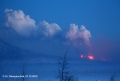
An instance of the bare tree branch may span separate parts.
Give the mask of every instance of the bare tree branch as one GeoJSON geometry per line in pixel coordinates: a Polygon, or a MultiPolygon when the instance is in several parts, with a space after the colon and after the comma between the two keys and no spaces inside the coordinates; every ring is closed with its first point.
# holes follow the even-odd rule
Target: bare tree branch
{"type": "Polygon", "coordinates": [[[67,50],[64,56],[64,57],[59,60],[58,59],[58,63],[60,66],[59,70],[58,68],[58,73],[57,78],[61,81],[74,81],[74,76],[70,74],[70,71],[68,71],[68,67],[69,69],[68,64],[69,64],[67,58],[66,53],[67,55],[67,50]]]}

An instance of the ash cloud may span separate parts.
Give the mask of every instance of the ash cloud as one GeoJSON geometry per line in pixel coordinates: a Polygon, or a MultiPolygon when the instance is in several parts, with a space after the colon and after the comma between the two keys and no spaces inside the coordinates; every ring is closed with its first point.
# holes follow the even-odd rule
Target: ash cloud
{"type": "Polygon", "coordinates": [[[61,29],[58,24],[54,23],[50,23],[50,24],[44,20],[44,21],[39,23],[38,28],[39,32],[40,32],[46,37],[51,37],[55,35],[56,34],[61,31],[61,29]]]}
{"type": "Polygon", "coordinates": [[[119,61],[120,55],[119,56],[120,52],[120,49],[119,51],[120,45],[119,39],[118,41],[117,41],[113,39],[112,40],[108,38],[102,37],[98,37],[94,43],[93,41],[93,45],[92,43],[93,47],[94,50],[93,51],[94,55],[96,58],[101,60],[102,58],[102,60],[105,59],[107,61],[117,61],[115,62],[119,61]]]}
{"type": "Polygon", "coordinates": [[[78,25],[72,24],[70,24],[69,30],[67,32],[65,36],[65,37],[68,41],[69,42],[73,44],[74,46],[81,45],[83,44],[81,43],[86,43],[84,44],[88,45],[90,44],[90,40],[91,36],[90,31],[85,28],[85,26],[81,25],[81,27],[78,27],[78,25]]]}
{"type": "Polygon", "coordinates": [[[77,48],[78,53],[80,53],[88,55],[91,51],[91,45],[90,41],[91,35],[90,31],[86,29],[84,25],[81,25],[79,28],[78,25],[72,24],[70,24],[70,26],[67,32],[66,33],[65,38],[67,39],[67,43],[66,41],[65,45],[71,45],[76,48],[77,48]]]}
{"type": "MultiPolygon", "coordinates": [[[[45,20],[40,22],[37,26],[35,23],[35,20],[31,18],[30,17],[29,15],[25,15],[23,11],[21,10],[17,10],[7,9],[4,11],[5,15],[5,19],[4,23],[5,27],[15,31],[18,35],[25,37],[30,37],[34,38],[43,39],[41,38],[47,39],[47,38],[52,40],[56,39],[60,41],[63,41],[64,38],[64,44],[68,46],[71,46],[76,49],[76,47],[78,51],[82,51],[84,50],[87,54],[90,49],[91,49],[91,45],[90,41],[91,35],[90,31],[86,29],[87,28],[83,25],[82,24],[79,28],[78,25],[74,24],[75,23],[71,24],[70,24],[69,28],[66,32],[62,31],[61,27],[56,23],[49,23],[46,21],[45,20]],[[55,38],[56,34],[57,36],[59,33],[60,38],[55,38]],[[63,34],[64,32],[64,36],[63,34]]],[[[11,34],[11,32],[8,33],[11,34]]]]}
{"type": "Polygon", "coordinates": [[[5,15],[5,26],[9,28],[11,28],[17,32],[18,32],[19,35],[23,35],[27,36],[31,34],[32,31],[36,29],[35,21],[32,19],[31,19],[29,15],[25,15],[23,11],[22,10],[18,10],[18,11],[10,9],[7,9],[4,11],[5,15]]]}
{"type": "MultiPolygon", "coordinates": [[[[119,61],[120,54],[119,56],[120,50],[119,51],[120,45],[120,43],[115,41],[105,40],[105,38],[95,40],[91,46],[90,37],[91,39],[91,34],[89,30],[83,25],[79,26],[73,23],[69,26],[68,30],[64,31],[61,28],[57,23],[50,23],[44,20],[44,21],[39,22],[38,26],[37,24],[36,24],[34,19],[33,19],[28,15],[27,15],[21,10],[19,10],[5,9],[4,14],[5,12],[4,26],[0,27],[0,38],[3,39],[8,38],[5,40],[10,41],[9,38],[13,40],[16,39],[22,39],[23,41],[25,40],[21,37],[35,39],[47,39],[47,41],[39,40],[36,41],[40,41],[35,44],[39,46],[38,47],[40,46],[41,49],[44,50],[44,48],[47,50],[56,50],[54,49],[55,47],[58,53],[59,48],[60,49],[65,49],[67,45],[69,48],[70,46],[80,54],[85,54],[87,55],[91,53],[92,54],[98,59],[105,59],[105,58],[109,60],[112,59],[117,61],[118,59],[119,61]],[[43,42],[39,45],[37,44],[40,42],[43,42]],[[63,44],[64,47],[62,47],[63,44]],[[59,40],[59,45],[58,43],[59,40]],[[91,49],[93,48],[94,50],[91,49]],[[61,44],[61,48],[60,47],[61,44]],[[56,37],[57,36],[59,37],[56,37]]],[[[36,46],[35,46],[30,49],[36,49],[36,46]]],[[[27,45],[26,43],[27,49],[28,45],[30,48],[29,44],[27,45]]],[[[24,43],[23,46],[25,46],[24,43]]],[[[32,44],[31,46],[33,46],[32,44]]]]}
{"type": "Polygon", "coordinates": [[[20,35],[25,36],[29,36],[27,37],[31,36],[31,35],[36,37],[44,35],[42,36],[47,37],[51,37],[53,36],[60,31],[61,31],[61,29],[58,24],[54,23],[49,23],[45,21],[40,22],[39,25],[37,25],[35,24],[35,20],[31,18],[30,17],[29,15],[25,15],[23,11],[21,10],[17,10],[7,9],[4,11],[5,15],[5,21],[4,23],[5,27],[10,28],[14,30],[20,35]]]}

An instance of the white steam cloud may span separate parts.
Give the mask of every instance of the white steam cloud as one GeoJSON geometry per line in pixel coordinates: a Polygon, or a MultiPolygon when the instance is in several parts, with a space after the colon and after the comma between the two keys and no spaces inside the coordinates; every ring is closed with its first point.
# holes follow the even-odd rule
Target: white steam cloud
{"type": "Polygon", "coordinates": [[[10,9],[11,10],[7,9],[3,12],[5,12],[5,16],[6,20],[5,18],[6,22],[5,20],[5,26],[13,29],[19,33],[21,35],[29,35],[31,32],[32,31],[36,28],[35,21],[28,16],[30,15],[25,15],[22,10],[18,10],[18,11],[10,9]]]}
{"type": "Polygon", "coordinates": [[[90,43],[90,38],[91,36],[90,31],[85,28],[85,26],[81,25],[80,29],[78,26],[79,25],[71,24],[70,25],[69,30],[67,32],[65,36],[65,37],[68,41],[67,40],[67,44],[73,44],[75,46],[80,46],[84,43],[87,45],[91,44],[90,43]]]}
{"type": "Polygon", "coordinates": [[[61,29],[58,24],[54,23],[49,24],[48,22],[44,21],[39,23],[39,28],[40,32],[42,32],[43,33],[45,37],[51,37],[58,33],[60,30],[61,32],[61,29]]]}
{"type": "Polygon", "coordinates": [[[18,11],[10,9],[7,9],[3,12],[5,12],[5,26],[13,29],[20,35],[24,36],[28,36],[32,34],[33,35],[42,36],[38,34],[40,34],[44,35],[46,37],[51,37],[58,33],[60,30],[61,32],[61,28],[57,25],[59,24],[53,23],[49,24],[49,23],[45,21],[39,23],[41,24],[37,25],[35,24],[35,20],[32,19],[28,16],[30,15],[25,15],[23,11],[22,10],[18,10],[18,11]]]}
{"type": "Polygon", "coordinates": [[[43,38],[51,38],[55,36],[55,35],[59,36],[63,36],[60,38],[59,39],[60,41],[64,39],[60,39],[63,38],[65,39],[64,42],[66,45],[72,45],[72,46],[81,48],[81,47],[85,46],[85,50],[87,46],[87,50],[88,49],[90,45],[90,40],[91,36],[90,31],[85,28],[85,26],[81,25],[81,27],[78,27],[78,25],[72,24],[70,24],[70,26],[68,30],[68,32],[67,30],[64,36],[61,35],[64,35],[60,33],[63,33],[61,29],[58,24],[54,23],[49,23],[45,21],[40,22],[37,26],[35,23],[35,20],[30,18],[30,16],[29,15],[25,15],[23,11],[21,10],[17,10],[7,9],[3,12],[5,12],[5,27],[11,28],[12,29],[16,31],[19,35],[24,36],[31,37],[31,35],[34,39],[34,37],[43,38]],[[58,34],[60,35],[57,35],[58,34]]]}

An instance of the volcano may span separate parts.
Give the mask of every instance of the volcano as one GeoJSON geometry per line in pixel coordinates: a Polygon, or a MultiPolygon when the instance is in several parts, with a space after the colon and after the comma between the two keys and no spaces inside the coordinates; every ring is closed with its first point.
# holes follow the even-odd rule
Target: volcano
{"type": "Polygon", "coordinates": [[[58,59],[60,57],[56,56],[52,56],[47,54],[42,53],[38,53],[28,50],[23,49],[12,45],[0,39],[0,62],[2,63],[6,63],[4,62],[9,63],[13,62],[20,63],[18,62],[22,63],[23,62],[30,63],[35,62],[33,63],[38,62],[48,62],[46,63],[51,62],[55,62],[57,58],[58,59]]]}

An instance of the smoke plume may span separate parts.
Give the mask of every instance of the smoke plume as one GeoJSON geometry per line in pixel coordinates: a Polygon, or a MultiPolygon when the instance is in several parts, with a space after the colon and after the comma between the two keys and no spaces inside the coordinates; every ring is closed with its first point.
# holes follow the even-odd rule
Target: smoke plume
{"type": "Polygon", "coordinates": [[[77,42],[77,45],[81,45],[81,42],[85,43],[86,45],[90,43],[90,40],[89,40],[91,36],[90,31],[85,28],[85,26],[81,25],[80,29],[78,26],[79,25],[71,24],[70,25],[69,29],[66,34],[65,36],[67,40],[68,38],[68,41],[72,42],[75,46],[77,42]]]}
{"type": "MultiPolygon", "coordinates": [[[[49,23],[46,21],[45,20],[40,22],[37,26],[35,23],[35,20],[31,18],[30,17],[29,15],[25,15],[23,11],[21,10],[17,10],[7,9],[4,11],[5,15],[5,22],[4,20],[5,27],[13,30],[17,33],[19,34],[17,35],[31,37],[31,35],[34,39],[34,37],[41,38],[49,38],[54,40],[55,39],[54,36],[56,36],[58,33],[60,37],[61,35],[61,38],[59,38],[59,42],[60,41],[64,39],[64,44],[69,46],[70,45],[76,48],[81,51],[82,50],[88,51],[89,50],[91,45],[90,41],[91,35],[90,31],[86,29],[87,28],[83,25],[82,24],[79,28],[78,25],[74,24],[70,24],[69,28],[64,35],[64,37],[62,33],[63,33],[63,32],[60,26],[56,23],[49,23]]],[[[11,32],[10,33],[11,35],[11,32]]]]}
{"type": "Polygon", "coordinates": [[[17,32],[18,32],[18,34],[22,35],[26,35],[26,36],[31,34],[32,31],[36,29],[35,21],[28,16],[30,15],[25,15],[23,11],[22,10],[18,10],[18,11],[10,9],[7,9],[3,12],[5,12],[5,26],[13,29],[17,32]]]}
{"type": "Polygon", "coordinates": [[[48,22],[44,21],[42,22],[40,22],[38,26],[40,26],[38,28],[40,33],[41,31],[42,33],[45,37],[49,37],[53,36],[59,32],[60,30],[61,32],[61,29],[58,24],[54,23],[49,24],[48,22]]]}
{"type": "Polygon", "coordinates": [[[58,24],[54,23],[50,23],[50,25],[48,22],[44,21],[40,22],[39,25],[37,25],[35,24],[35,20],[30,18],[30,17],[29,15],[25,15],[23,11],[21,10],[17,10],[7,9],[3,12],[5,12],[5,26],[14,30],[20,35],[24,36],[28,36],[35,33],[35,35],[39,36],[39,34],[41,34],[45,36],[46,37],[51,37],[53,36],[60,31],[61,31],[61,29],[58,24]]]}

